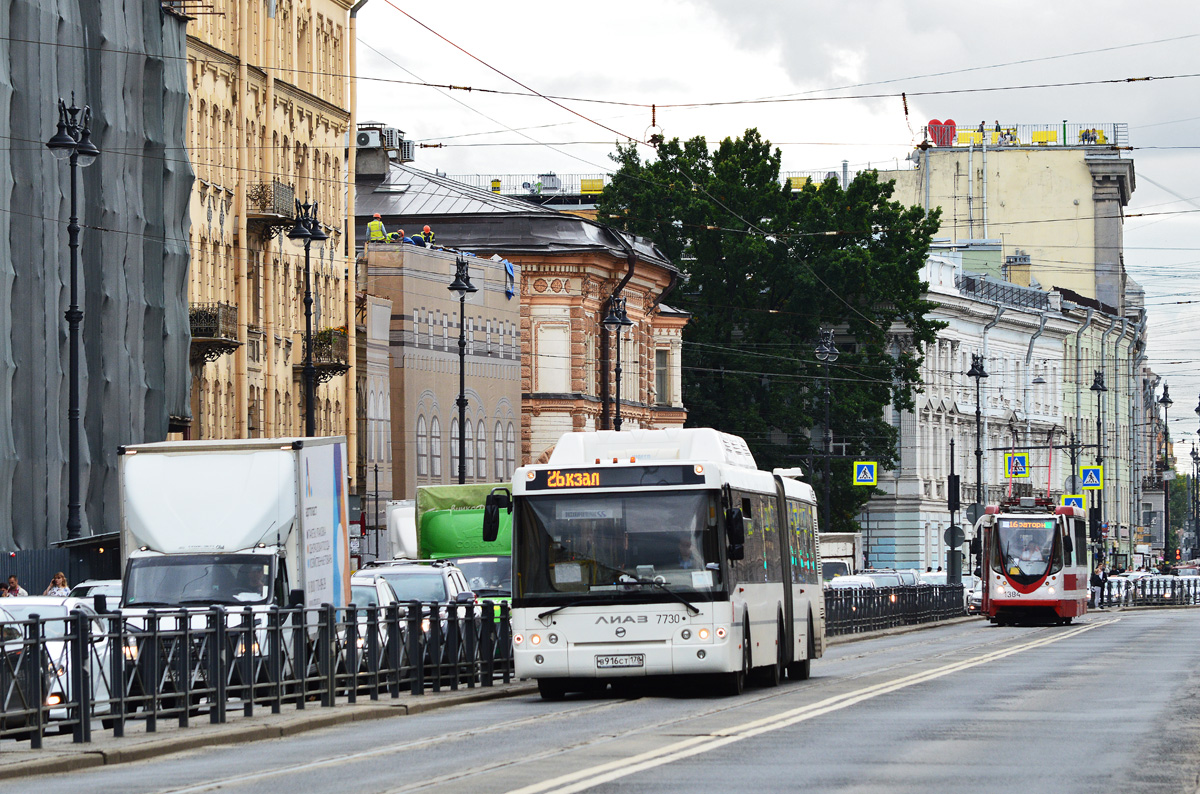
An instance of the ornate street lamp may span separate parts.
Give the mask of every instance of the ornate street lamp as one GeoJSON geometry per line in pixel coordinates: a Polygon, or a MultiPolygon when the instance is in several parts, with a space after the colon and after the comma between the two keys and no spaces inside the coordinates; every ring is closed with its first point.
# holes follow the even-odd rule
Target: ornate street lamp
{"type": "Polygon", "coordinates": [[[1163,407],[1164,415],[1163,454],[1163,474],[1162,478],[1164,499],[1164,555],[1170,560],[1172,549],[1167,546],[1167,540],[1170,534],[1170,480],[1166,477],[1169,464],[1168,440],[1169,436],[1169,409],[1173,402],[1169,396],[1169,385],[1164,380],[1164,391],[1157,403],[1163,407]]]}
{"type": "Polygon", "coordinates": [[[621,346],[624,328],[634,324],[628,317],[626,311],[626,300],[615,293],[610,297],[608,312],[602,323],[611,332],[616,335],[616,353],[614,373],[615,379],[615,392],[613,429],[619,432],[622,426],[622,421],[620,413],[622,368],[621,363],[621,346]]]}
{"type": "Polygon", "coordinates": [[[979,354],[972,354],[972,364],[966,375],[976,381],[976,407],[975,411],[976,423],[976,444],[975,448],[976,466],[976,495],[977,513],[982,513],[984,506],[983,489],[982,462],[983,456],[981,430],[981,380],[987,378],[988,374],[985,369],[983,356],[979,354]]]}
{"type": "Polygon", "coordinates": [[[459,432],[458,437],[459,452],[458,457],[458,484],[464,484],[466,475],[466,415],[467,399],[465,395],[465,364],[466,348],[465,325],[465,301],[467,295],[479,291],[470,281],[468,263],[461,254],[456,260],[456,271],[454,279],[447,289],[458,294],[460,305],[460,328],[458,344],[459,354],[459,394],[457,399],[459,432]]]}
{"type": "Polygon", "coordinates": [[[827,532],[833,531],[831,524],[831,458],[832,436],[830,406],[831,402],[830,373],[830,365],[838,360],[839,352],[834,341],[834,329],[820,330],[820,341],[815,350],[816,359],[824,364],[825,372],[824,405],[824,429],[823,502],[822,531],[827,532]]]}
{"type": "Polygon", "coordinates": [[[74,92],[70,108],[60,97],[57,130],[46,145],[58,160],[68,160],[70,177],[70,213],[68,225],[69,269],[69,306],[65,314],[69,329],[68,434],[68,493],[66,534],[67,540],[81,537],[81,463],[80,448],[81,424],[79,370],[80,350],[80,329],[83,313],[78,304],[78,269],[79,227],[77,213],[77,172],[79,167],[86,167],[94,162],[100,152],[91,140],[90,123],[91,112],[89,105],[80,110],[74,103],[74,92]]]}
{"type": "Polygon", "coordinates": [[[313,243],[317,243],[319,249],[329,236],[323,231],[317,218],[318,203],[308,203],[307,198],[303,204],[296,198],[296,214],[295,223],[288,235],[289,239],[303,244],[305,257],[304,262],[305,351],[305,359],[303,371],[305,398],[305,436],[311,437],[316,435],[315,390],[316,380],[313,353],[312,306],[310,251],[313,243]]]}

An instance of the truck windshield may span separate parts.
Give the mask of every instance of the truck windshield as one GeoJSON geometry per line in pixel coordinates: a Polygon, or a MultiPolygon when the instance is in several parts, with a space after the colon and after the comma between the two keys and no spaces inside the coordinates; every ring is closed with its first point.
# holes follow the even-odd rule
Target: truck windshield
{"type": "Polygon", "coordinates": [[[496,557],[478,557],[457,559],[455,563],[462,572],[472,590],[480,597],[494,596],[503,598],[511,596],[512,563],[510,556],[500,556],[496,557]]]}
{"type": "Polygon", "coordinates": [[[619,494],[581,494],[526,497],[519,499],[515,533],[517,597],[552,603],[583,600],[667,600],[672,597],[661,592],[663,588],[688,594],[719,592],[722,588],[717,520],[721,500],[715,491],[657,491],[619,494]]]}
{"type": "Polygon", "coordinates": [[[124,589],[124,607],[227,604],[232,605],[252,605],[266,603],[270,599],[274,560],[263,555],[233,554],[181,554],[150,557],[135,557],[130,559],[124,589]]]}
{"type": "Polygon", "coordinates": [[[1056,543],[1056,520],[1052,517],[1032,517],[1026,518],[999,518],[994,533],[993,570],[1006,574],[1019,584],[1031,584],[1048,573],[1058,571],[1063,565],[1061,545],[1056,543]]]}

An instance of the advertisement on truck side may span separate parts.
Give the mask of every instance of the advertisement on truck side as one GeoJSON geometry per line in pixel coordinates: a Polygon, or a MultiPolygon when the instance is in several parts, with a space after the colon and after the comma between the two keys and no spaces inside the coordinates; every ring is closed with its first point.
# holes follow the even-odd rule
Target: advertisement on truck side
{"type": "Polygon", "coordinates": [[[348,573],[350,565],[346,460],[346,443],[304,446],[298,459],[299,470],[301,518],[300,524],[301,564],[306,608],[316,608],[326,603],[342,608],[350,602],[350,586],[348,573]]]}

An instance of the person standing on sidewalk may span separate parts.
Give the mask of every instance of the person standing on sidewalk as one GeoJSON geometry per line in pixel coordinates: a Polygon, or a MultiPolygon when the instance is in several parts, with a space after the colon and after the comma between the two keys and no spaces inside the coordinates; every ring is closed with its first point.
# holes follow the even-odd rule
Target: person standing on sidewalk
{"type": "Polygon", "coordinates": [[[1104,583],[1104,578],[1102,574],[1103,569],[1101,565],[1097,565],[1090,578],[1090,586],[1092,594],[1092,607],[1103,610],[1102,599],[1104,583]]]}

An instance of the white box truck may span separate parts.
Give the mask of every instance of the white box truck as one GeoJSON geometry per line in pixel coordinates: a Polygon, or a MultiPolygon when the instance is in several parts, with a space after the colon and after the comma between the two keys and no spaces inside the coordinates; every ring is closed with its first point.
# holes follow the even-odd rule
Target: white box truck
{"type": "Polygon", "coordinates": [[[821,532],[819,536],[822,565],[822,577],[825,582],[840,576],[851,575],[861,570],[863,566],[863,539],[861,533],[821,532]]]}
{"type": "Polygon", "coordinates": [[[175,607],[206,608],[213,605],[260,610],[276,605],[301,604],[311,609],[327,603],[341,608],[349,604],[350,559],[348,521],[346,438],[325,437],[164,442],[125,446],[119,450],[122,550],[126,563],[121,609],[128,614],[152,608],[175,607]]]}

